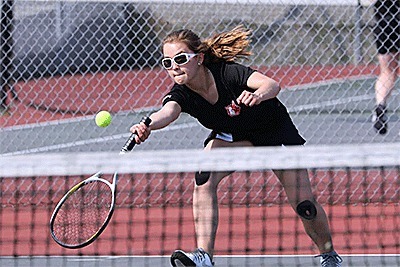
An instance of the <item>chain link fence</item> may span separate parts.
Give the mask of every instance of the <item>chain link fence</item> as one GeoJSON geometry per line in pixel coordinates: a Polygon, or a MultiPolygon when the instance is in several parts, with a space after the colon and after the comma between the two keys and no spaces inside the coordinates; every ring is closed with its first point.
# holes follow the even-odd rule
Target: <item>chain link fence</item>
{"type": "MultiPolygon", "coordinates": [[[[383,136],[376,133],[372,127],[371,116],[375,105],[374,82],[379,71],[373,28],[375,23],[372,4],[358,1],[276,0],[254,0],[124,1],[42,1],[2,0],[1,5],[1,27],[0,154],[33,152],[117,150],[123,144],[130,126],[144,115],[160,107],[162,98],[172,85],[172,81],[160,66],[161,54],[161,41],[166,34],[180,28],[190,28],[204,38],[214,33],[230,29],[241,23],[252,30],[252,57],[244,62],[280,82],[283,89],[279,97],[286,105],[300,131],[310,143],[326,144],[335,143],[399,142],[398,114],[400,110],[400,98],[395,89],[389,103],[389,133],[383,136]],[[101,130],[94,125],[93,117],[99,110],[109,110],[113,115],[112,126],[101,130]]],[[[140,149],[163,149],[200,147],[208,131],[183,114],[180,119],[168,129],[154,133],[151,141],[143,145],[140,149]]]]}

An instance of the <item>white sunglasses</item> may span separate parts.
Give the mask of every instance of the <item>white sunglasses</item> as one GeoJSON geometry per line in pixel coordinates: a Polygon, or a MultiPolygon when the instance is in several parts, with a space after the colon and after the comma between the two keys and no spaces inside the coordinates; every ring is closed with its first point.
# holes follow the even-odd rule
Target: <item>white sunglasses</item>
{"type": "Polygon", "coordinates": [[[167,70],[172,68],[173,64],[174,63],[179,66],[187,64],[190,60],[192,58],[196,56],[197,56],[197,54],[189,53],[181,53],[171,58],[169,57],[162,59],[162,66],[167,70]]]}

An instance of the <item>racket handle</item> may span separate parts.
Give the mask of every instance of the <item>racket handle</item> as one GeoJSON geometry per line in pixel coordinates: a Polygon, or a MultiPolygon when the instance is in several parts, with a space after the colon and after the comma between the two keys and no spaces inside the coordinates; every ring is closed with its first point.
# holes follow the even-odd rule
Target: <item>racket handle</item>
{"type": "MultiPolygon", "coordinates": [[[[132,150],[133,148],[136,144],[135,140],[136,134],[137,133],[132,133],[128,139],[125,143],[120,152],[120,154],[124,154],[132,150]]],[[[142,122],[147,126],[149,126],[151,122],[151,119],[148,117],[143,117],[140,122],[142,122]]]]}

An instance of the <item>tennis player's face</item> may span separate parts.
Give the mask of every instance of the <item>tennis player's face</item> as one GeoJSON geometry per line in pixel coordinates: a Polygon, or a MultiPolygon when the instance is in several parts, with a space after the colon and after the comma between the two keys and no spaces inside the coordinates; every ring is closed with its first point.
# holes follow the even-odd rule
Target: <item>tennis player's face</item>
{"type": "Polygon", "coordinates": [[[194,52],[189,49],[184,43],[178,42],[176,43],[168,43],[164,44],[163,49],[164,59],[167,59],[167,64],[163,64],[164,68],[166,68],[169,74],[176,84],[188,84],[195,76],[197,72],[198,68],[197,60],[197,56],[193,56],[194,52]]]}

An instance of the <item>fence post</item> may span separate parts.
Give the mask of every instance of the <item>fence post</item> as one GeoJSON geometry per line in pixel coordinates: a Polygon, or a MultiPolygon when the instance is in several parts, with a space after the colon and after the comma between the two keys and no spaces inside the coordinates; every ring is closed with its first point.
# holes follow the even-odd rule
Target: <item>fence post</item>
{"type": "Polygon", "coordinates": [[[354,44],[355,46],[355,56],[354,60],[356,65],[360,64],[362,61],[362,52],[363,54],[362,47],[362,43],[361,39],[362,33],[362,6],[359,0],[358,1],[355,13],[355,40],[354,44]]]}
{"type": "Polygon", "coordinates": [[[4,113],[8,109],[7,101],[8,95],[11,91],[12,81],[12,72],[13,42],[12,38],[13,24],[13,10],[14,0],[1,0],[0,23],[0,114],[4,113]]]}

